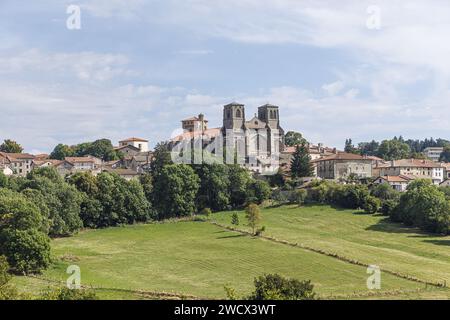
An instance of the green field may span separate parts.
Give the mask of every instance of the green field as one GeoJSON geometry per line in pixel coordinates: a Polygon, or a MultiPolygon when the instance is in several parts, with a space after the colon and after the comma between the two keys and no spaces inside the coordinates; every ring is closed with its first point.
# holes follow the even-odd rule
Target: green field
{"type": "MultiPolygon", "coordinates": [[[[215,221],[228,225],[231,219],[231,212],[214,214],[209,222],[173,222],[84,231],[74,237],[52,240],[52,252],[57,262],[40,277],[47,280],[64,281],[67,277],[65,270],[68,265],[75,264],[81,267],[83,285],[103,289],[98,291],[102,298],[118,299],[143,298],[156,298],[158,293],[172,293],[202,298],[225,298],[224,284],[233,287],[241,297],[251,292],[254,277],[267,273],[278,273],[292,278],[312,280],[320,297],[362,298],[450,298],[449,289],[437,289],[387,273],[382,273],[382,292],[369,291],[366,287],[366,267],[353,264],[322,254],[296,247],[227,230],[211,223],[215,221]]],[[[450,280],[450,239],[426,235],[413,230],[385,222],[382,217],[360,215],[347,210],[336,210],[326,206],[305,207],[286,206],[263,210],[263,223],[267,229],[266,235],[341,254],[368,264],[374,264],[404,274],[431,281],[450,280]]],[[[49,285],[47,281],[18,276],[14,281],[22,291],[36,292],[49,285]]],[[[240,222],[244,222],[243,212],[240,212],[240,222]]],[[[242,224],[239,228],[246,229],[242,224]]]]}

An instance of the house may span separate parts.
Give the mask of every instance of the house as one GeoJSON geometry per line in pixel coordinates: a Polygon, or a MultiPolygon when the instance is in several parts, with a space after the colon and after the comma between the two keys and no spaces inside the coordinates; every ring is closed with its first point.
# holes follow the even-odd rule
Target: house
{"type": "Polygon", "coordinates": [[[26,176],[33,168],[33,161],[35,157],[33,155],[26,153],[8,153],[0,152],[0,162],[8,162],[11,170],[16,174],[20,176],[26,176]]]}
{"type": "Polygon", "coordinates": [[[54,166],[58,165],[61,161],[62,160],[47,159],[43,160],[39,160],[39,158],[35,158],[33,161],[33,169],[38,168],[54,166]]]}
{"type": "Polygon", "coordinates": [[[133,156],[140,152],[141,152],[141,150],[133,145],[129,144],[131,145],[119,146],[121,147],[116,147],[115,150],[120,152],[125,156],[133,156]]]}
{"type": "Polygon", "coordinates": [[[140,152],[146,152],[149,150],[148,143],[149,145],[149,141],[141,138],[132,137],[121,141],[119,141],[119,148],[128,146],[132,146],[138,149],[139,149],[140,152]]]}
{"type": "Polygon", "coordinates": [[[429,147],[425,149],[424,149],[423,153],[425,156],[433,161],[438,162],[440,159],[441,154],[443,153],[444,149],[443,147],[429,147]]]}
{"type": "Polygon", "coordinates": [[[444,180],[446,179],[450,179],[450,163],[441,163],[442,168],[443,166],[444,174],[444,180]]]}
{"type": "Polygon", "coordinates": [[[418,178],[431,179],[435,185],[439,185],[444,179],[444,169],[440,164],[430,160],[414,159],[403,159],[390,161],[384,163],[380,163],[377,168],[379,171],[379,176],[405,176],[413,178],[418,178]]]}
{"type": "Polygon", "coordinates": [[[365,156],[342,152],[336,152],[336,153],[312,161],[317,167],[317,176],[323,179],[328,179],[339,180],[346,179],[352,176],[360,179],[372,177],[372,166],[373,160],[365,156]]]}
{"type": "Polygon", "coordinates": [[[380,184],[385,183],[389,184],[392,188],[400,192],[402,192],[406,191],[408,184],[415,178],[399,175],[401,176],[381,176],[375,179],[374,184],[380,184]]]}

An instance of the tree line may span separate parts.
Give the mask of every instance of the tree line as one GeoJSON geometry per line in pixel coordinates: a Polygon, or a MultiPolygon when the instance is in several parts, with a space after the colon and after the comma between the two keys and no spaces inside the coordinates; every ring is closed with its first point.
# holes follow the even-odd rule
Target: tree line
{"type": "Polygon", "coordinates": [[[104,172],[96,176],[88,172],[80,172],[62,178],[54,167],[36,168],[25,177],[7,177],[0,173],[0,256],[5,255],[14,273],[29,273],[38,272],[48,267],[51,261],[50,254],[50,237],[71,236],[83,228],[99,228],[189,216],[201,212],[206,209],[216,211],[242,207],[249,203],[261,203],[270,197],[271,189],[267,182],[253,178],[247,170],[237,165],[208,164],[196,165],[173,164],[166,144],[158,144],[155,151],[155,159],[151,166],[151,172],[140,176],[139,180],[128,181],[115,174],[104,172]]]}
{"type": "Polygon", "coordinates": [[[388,160],[395,160],[407,158],[426,159],[422,152],[429,147],[444,147],[444,152],[441,156],[440,161],[446,162],[450,162],[450,141],[440,138],[436,140],[432,138],[423,140],[418,140],[408,139],[406,140],[401,136],[379,142],[373,140],[370,142],[361,142],[356,147],[353,143],[352,139],[346,139],[344,151],[350,153],[372,156],[376,156],[388,160]]]}

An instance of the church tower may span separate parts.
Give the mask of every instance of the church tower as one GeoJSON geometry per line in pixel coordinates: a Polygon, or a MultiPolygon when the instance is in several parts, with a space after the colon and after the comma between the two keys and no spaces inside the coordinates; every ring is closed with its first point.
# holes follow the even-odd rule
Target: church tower
{"type": "Polygon", "coordinates": [[[274,105],[268,104],[267,104],[258,108],[258,118],[263,121],[267,123],[268,127],[272,129],[276,129],[280,128],[279,121],[279,107],[274,105]]]}
{"type": "Polygon", "coordinates": [[[239,104],[239,103],[234,102],[224,106],[223,117],[223,127],[225,130],[228,129],[242,129],[244,128],[245,118],[245,108],[243,104],[239,104]]]}

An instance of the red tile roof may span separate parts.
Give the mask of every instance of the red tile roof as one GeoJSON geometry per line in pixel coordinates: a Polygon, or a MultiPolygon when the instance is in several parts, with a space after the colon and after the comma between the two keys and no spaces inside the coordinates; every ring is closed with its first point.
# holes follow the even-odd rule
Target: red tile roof
{"type": "Polygon", "coordinates": [[[133,137],[123,140],[119,141],[119,143],[124,142],[149,142],[149,141],[144,139],[135,137],[133,137]]]}

